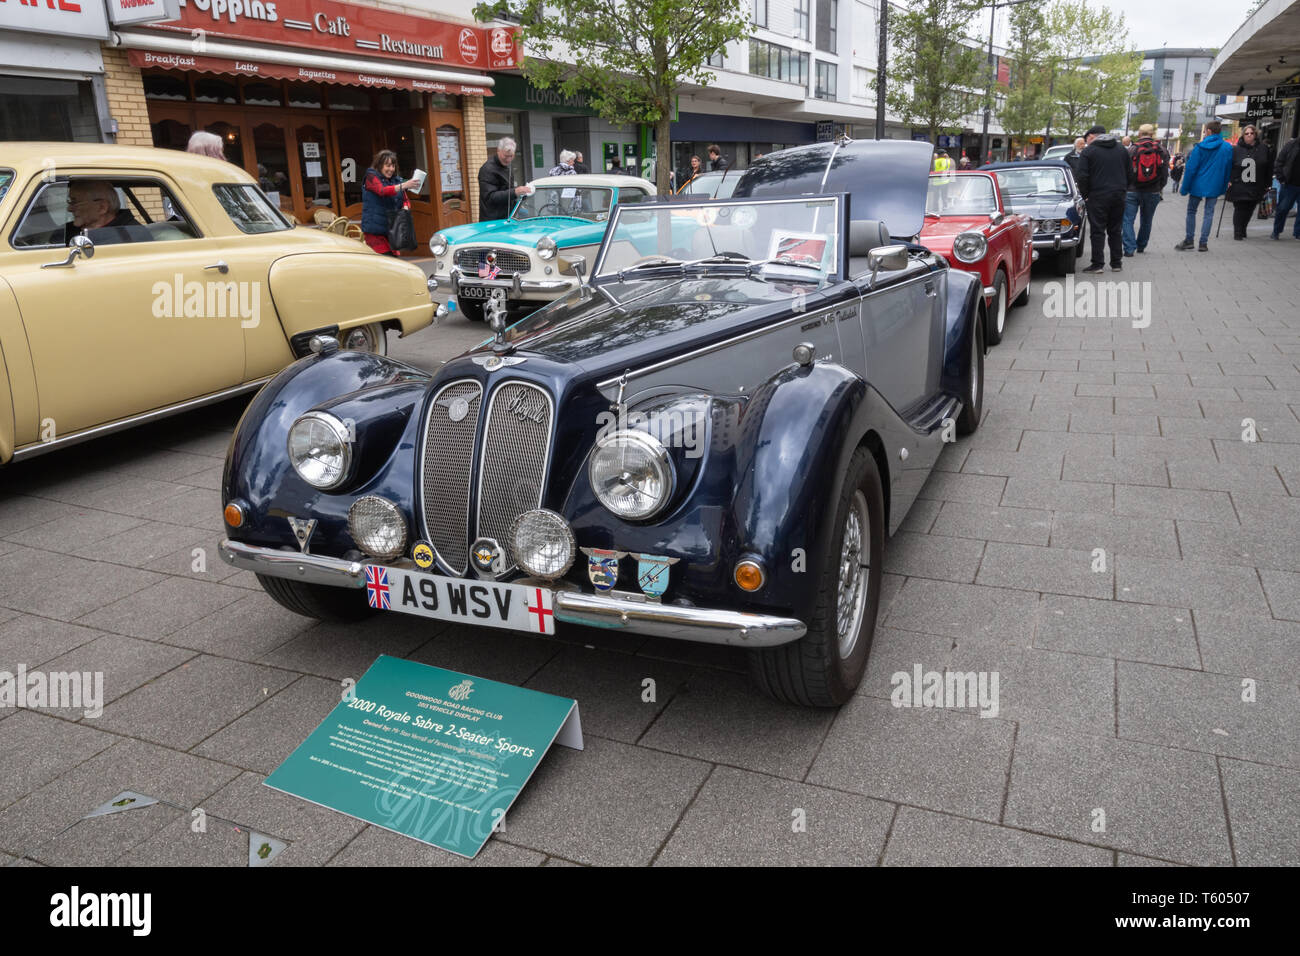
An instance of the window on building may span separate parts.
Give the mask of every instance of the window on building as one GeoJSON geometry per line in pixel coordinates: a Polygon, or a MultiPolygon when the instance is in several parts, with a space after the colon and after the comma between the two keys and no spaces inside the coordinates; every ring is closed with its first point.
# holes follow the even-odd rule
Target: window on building
{"type": "Polygon", "coordinates": [[[709,57],[707,62],[709,67],[719,69],[724,68],[725,58],[725,51],[720,50],[709,57]]]}
{"type": "Polygon", "coordinates": [[[816,76],[814,92],[814,97],[819,99],[832,100],[837,99],[836,87],[837,69],[836,64],[822,61],[816,61],[816,76]]]}
{"type": "Polygon", "coordinates": [[[1192,98],[1199,101],[1201,92],[1202,74],[1200,73],[1195,73],[1193,85],[1192,98]]]}
{"type": "Polygon", "coordinates": [[[872,100],[875,96],[875,70],[859,67],[854,67],[853,74],[853,98],[858,99],[872,100]]]}
{"type": "Polygon", "coordinates": [[[794,21],[794,34],[798,39],[808,40],[810,36],[810,8],[811,0],[795,0],[794,21]]]}
{"type": "Polygon", "coordinates": [[[171,73],[147,73],[142,74],[145,97],[149,99],[174,100],[183,101],[189,99],[189,87],[187,79],[184,75],[171,73]]]}
{"type": "Polygon", "coordinates": [[[751,74],[806,85],[808,77],[808,65],[809,55],[782,46],[751,38],[750,43],[750,61],[749,70],[751,74]]]}
{"type": "Polygon", "coordinates": [[[768,25],[768,0],[751,0],[751,16],[753,24],[758,27],[766,28],[768,25]]]}
{"type": "Polygon", "coordinates": [[[837,52],[837,34],[838,0],[817,0],[816,46],[818,50],[831,53],[837,52]]]}

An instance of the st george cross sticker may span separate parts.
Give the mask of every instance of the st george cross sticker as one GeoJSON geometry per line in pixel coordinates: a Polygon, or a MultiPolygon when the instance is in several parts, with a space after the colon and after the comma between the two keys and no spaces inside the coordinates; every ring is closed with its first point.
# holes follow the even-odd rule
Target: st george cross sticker
{"type": "Polygon", "coordinates": [[[537,633],[550,635],[555,633],[554,613],[551,607],[551,597],[550,593],[540,588],[530,588],[526,598],[529,615],[535,616],[537,623],[537,633]]]}

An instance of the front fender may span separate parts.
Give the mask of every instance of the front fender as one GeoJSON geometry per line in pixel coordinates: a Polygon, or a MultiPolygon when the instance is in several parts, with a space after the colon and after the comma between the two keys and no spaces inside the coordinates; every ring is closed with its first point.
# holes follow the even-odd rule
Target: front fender
{"type": "Polygon", "coordinates": [[[305,332],[336,326],[341,330],[377,322],[395,322],[404,336],[431,324],[435,310],[423,272],[413,264],[373,253],[363,247],[356,253],[304,253],[282,257],[273,263],[269,272],[269,289],[287,339],[305,332]]]}
{"type": "Polygon", "coordinates": [[[970,349],[974,342],[974,322],[983,320],[984,306],[982,289],[978,275],[960,270],[948,269],[948,281],[941,388],[943,392],[953,397],[961,398],[967,394],[966,387],[970,364],[970,349]]]}
{"type": "Polygon", "coordinates": [[[408,527],[413,528],[411,489],[421,405],[431,376],[404,363],[360,351],[341,351],[305,358],[289,366],[264,387],[245,410],[232,439],[223,476],[223,504],[238,499],[247,513],[244,525],[231,534],[240,541],[268,546],[283,546],[294,541],[286,518],[311,516],[319,523],[310,543],[323,553],[340,554],[354,546],[346,530],[347,509],[360,494],[380,494],[407,512],[408,527]],[[295,420],[310,409],[323,409],[353,425],[354,478],[335,492],[321,491],[303,481],[289,463],[286,447],[288,431],[295,420]]]}

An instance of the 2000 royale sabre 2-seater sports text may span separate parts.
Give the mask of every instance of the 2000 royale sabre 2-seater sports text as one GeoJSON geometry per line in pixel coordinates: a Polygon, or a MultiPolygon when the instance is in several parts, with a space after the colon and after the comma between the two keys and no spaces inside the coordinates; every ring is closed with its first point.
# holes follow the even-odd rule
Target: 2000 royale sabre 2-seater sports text
{"type": "Polygon", "coordinates": [[[838,143],[788,150],[768,158],[803,172],[820,165],[835,194],[781,196],[770,167],[746,199],[617,206],[591,271],[591,283],[511,327],[494,314],[496,338],[428,373],[381,356],[335,350],[330,342],[279,375],[251,402],[232,443],[224,479],[227,562],[256,572],[266,591],[289,609],[316,617],[360,618],[381,609],[549,635],[560,622],[749,648],[755,680],[772,696],[802,705],[834,706],[848,699],[864,673],[877,615],[885,534],[898,528],[948,437],[976,429],[982,404],[984,309],[979,283],[913,242],[923,219],[930,147],[908,142],[838,143]]]}

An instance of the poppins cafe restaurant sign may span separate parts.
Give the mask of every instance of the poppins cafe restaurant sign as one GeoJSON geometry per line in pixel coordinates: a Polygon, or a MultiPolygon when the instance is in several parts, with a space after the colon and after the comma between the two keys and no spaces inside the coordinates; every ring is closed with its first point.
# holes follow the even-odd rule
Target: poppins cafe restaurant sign
{"type": "MultiPolygon", "coordinates": [[[[456,68],[496,70],[514,68],[518,63],[515,27],[483,27],[462,25],[379,8],[324,0],[168,0],[180,6],[176,19],[152,24],[152,29],[186,33],[193,41],[189,53],[204,54],[203,42],[209,37],[262,42],[323,52],[340,53],[456,68]]],[[[118,3],[155,2],[159,0],[113,0],[118,3]]]]}

